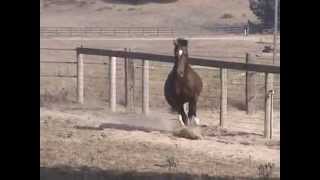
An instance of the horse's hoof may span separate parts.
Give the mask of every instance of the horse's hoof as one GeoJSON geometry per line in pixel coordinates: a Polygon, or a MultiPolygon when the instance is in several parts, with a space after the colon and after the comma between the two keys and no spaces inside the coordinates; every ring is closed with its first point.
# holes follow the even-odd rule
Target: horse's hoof
{"type": "Polygon", "coordinates": [[[183,128],[187,126],[182,122],[180,122],[180,126],[183,128]]]}
{"type": "Polygon", "coordinates": [[[200,119],[197,117],[192,117],[191,119],[191,123],[190,124],[194,126],[199,126],[200,124],[200,119]]]}
{"type": "Polygon", "coordinates": [[[185,127],[185,125],[183,121],[182,120],[182,116],[180,115],[179,114],[178,119],[179,123],[181,127],[185,127]]]}
{"type": "Polygon", "coordinates": [[[198,117],[194,117],[195,126],[196,125],[200,125],[200,119],[198,117]]]}

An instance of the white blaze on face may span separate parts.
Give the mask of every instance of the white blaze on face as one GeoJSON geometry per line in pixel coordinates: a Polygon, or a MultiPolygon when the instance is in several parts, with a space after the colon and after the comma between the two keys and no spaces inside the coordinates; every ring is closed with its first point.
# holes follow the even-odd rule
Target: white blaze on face
{"type": "Polygon", "coordinates": [[[178,52],[178,53],[180,57],[183,53],[183,50],[180,49],[178,52]]]}

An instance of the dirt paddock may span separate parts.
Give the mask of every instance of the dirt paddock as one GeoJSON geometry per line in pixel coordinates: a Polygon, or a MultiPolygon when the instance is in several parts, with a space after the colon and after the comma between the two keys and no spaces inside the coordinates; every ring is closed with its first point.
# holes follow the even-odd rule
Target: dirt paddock
{"type": "Polygon", "coordinates": [[[280,148],[279,125],[279,112],[275,112],[275,136],[273,140],[268,141],[263,138],[263,111],[249,116],[244,112],[237,110],[229,110],[225,128],[218,128],[219,116],[218,112],[202,111],[198,112],[201,122],[200,130],[203,138],[199,140],[192,140],[174,136],[172,132],[178,128],[177,115],[171,113],[164,109],[153,110],[148,117],[135,113],[126,113],[123,107],[118,107],[118,113],[110,113],[106,107],[92,107],[74,104],[44,106],[40,107],[40,179],[147,179],[213,179],[217,178],[226,179],[252,179],[268,176],[280,179],[280,148]],[[274,165],[266,175],[266,167],[268,163],[274,165]]]}
{"type": "MultiPolygon", "coordinates": [[[[141,69],[137,70],[135,98],[135,113],[128,113],[121,105],[121,99],[124,95],[123,91],[122,70],[120,66],[118,70],[119,74],[117,96],[119,100],[117,104],[117,113],[108,112],[108,83],[104,76],[108,74],[107,57],[85,56],[85,105],[79,105],[71,103],[59,103],[49,104],[43,103],[40,109],[40,179],[184,179],[255,179],[269,177],[280,179],[280,115],[279,111],[280,99],[280,77],[276,76],[275,86],[277,98],[274,115],[274,139],[269,141],[263,139],[264,117],[263,108],[257,108],[257,113],[248,116],[243,110],[244,80],[243,72],[231,72],[228,76],[228,114],[226,118],[224,128],[218,127],[219,121],[219,84],[218,71],[197,69],[207,85],[202,95],[200,111],[198,113],[201,125],[199,128],[202,138],[198,141],[175,136],[173,132],[179,128],[176,114],[169,113],[168,106],[163,97],[162,91],[164,79],[167,75],[169,68],[161,68],[154,64],[158,69],[151,70],[150,106],[151,114],[146,117],[140,114],[141,100],[141,69]]],[[[172,54],[172,41],[147,42],[131,41],[87,41],[41,40],[41,61],[75,61],[75,51],[66,51],[46,50],[45,48],[73,48],[78,47],[82,44],[86,47],[108,49],[131,48],[136,51],[150,52],[162,54],[172,54]]],[[[190,53],[196,57],[206,56],[210,58],[228,56],[236,57],[242,56],[238,59],[225,59],[231,61],[244,61],[245,52],[261,52],[265,44],[255,41],[235,40],[191,41],[190,46],[190,53]]],[[[50,101],[57,99],[53,95],[65,89],[68,93],[61,99],[76,100],[75,79],[48,77],[41,77],[41,97],[50,101]]],[[[76,74],[76,66],[63,64],[43,63],[40,70],[44,74],[61,74],[72,75],[76,74]]],[[[258,86],[258,100],[257,105],[263,105],[263,74],[257,82],[258,86]]]]}

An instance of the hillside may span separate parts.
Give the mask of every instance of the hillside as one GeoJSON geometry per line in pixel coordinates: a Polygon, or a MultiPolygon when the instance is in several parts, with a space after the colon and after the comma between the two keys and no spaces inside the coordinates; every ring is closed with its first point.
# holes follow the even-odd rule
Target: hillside
{"type": "Polygon", "coordinates": [[[216,24],[232,24],[245,23],[248,19],[255,21],[255,17],[249,9],[249,0],[130,0],[43,0],[40,5],[41,15],[41,26],[170,26],[182,28],[194,27],[209,30],[216,24]]]}

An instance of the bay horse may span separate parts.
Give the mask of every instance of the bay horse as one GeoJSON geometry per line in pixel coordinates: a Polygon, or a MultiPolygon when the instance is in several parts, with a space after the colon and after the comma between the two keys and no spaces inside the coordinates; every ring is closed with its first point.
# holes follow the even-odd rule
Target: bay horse
{"type": "Polygon", "coordinates": [[[188,41],[179,37],[178,39],[174,40],[174,56],[175,60],[173,69],[172,69],[167,78],[165,83],[164,92],[166,100],[173,110],[179,113],[179,121],[183,126],[192,124],[199,125],[199,118],[197,118],[197,102],[199,97],[202,90],[203,84],[201,79],[199,75],[193,70],[189,64],[188,59],[189,59],[188,52],[188,41]],[[187,115],[184,109],[184,104],[189,103],[188,113],[187,115]]]}

